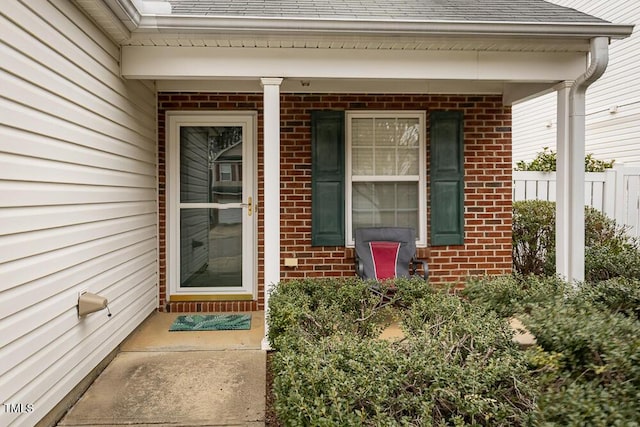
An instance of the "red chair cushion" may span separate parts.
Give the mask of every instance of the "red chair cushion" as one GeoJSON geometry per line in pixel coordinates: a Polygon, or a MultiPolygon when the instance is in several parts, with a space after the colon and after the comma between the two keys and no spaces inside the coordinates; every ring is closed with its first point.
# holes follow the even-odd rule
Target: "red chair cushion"
{"type": "Polygon", "coordinates": [[[376,280],[381,280],[393,278],[397,277],[397,270],[396,270],[398,255],[401,243],[399,242],[375,241],[369,242],[369,246],[374,264],[376,280]]]}

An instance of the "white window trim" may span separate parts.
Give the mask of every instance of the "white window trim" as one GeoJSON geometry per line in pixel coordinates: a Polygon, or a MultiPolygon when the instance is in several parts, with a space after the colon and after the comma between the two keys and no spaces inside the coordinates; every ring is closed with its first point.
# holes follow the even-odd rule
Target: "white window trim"
{"type": "Polygon", "coordinates": [[[416,245],[422,247],[427,247],[427,229],[426,160],[426,112],[418,110],[379,110],[374,111],[349,111],[345,112],[346,155],[345,200],[345,215],[346,247],[354,247],[352,219],[352,182],[369,182],[373,181],[380,182],[413,182],[417,180],[419,188],[418,201],[418,225],[416,245]],[[351,124],[353,118],[417,118],[419,123],[419,175],[385,176],[352,176],[352,128],[351,124]]]}

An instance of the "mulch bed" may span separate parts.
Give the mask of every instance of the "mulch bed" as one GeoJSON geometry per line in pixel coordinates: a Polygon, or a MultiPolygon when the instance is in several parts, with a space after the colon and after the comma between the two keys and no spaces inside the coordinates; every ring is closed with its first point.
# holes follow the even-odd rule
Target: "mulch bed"
{"type": "Polygon", "coordinates": [[[271,352],[267,352],[266,363],[266,399],[265,422],[265,426],[270,427],[281,427],[282,425],[278,419],[275,412],[274,407],[273,384],[273,375],[271,367],[273,352],[269,351],[271,352]]]}

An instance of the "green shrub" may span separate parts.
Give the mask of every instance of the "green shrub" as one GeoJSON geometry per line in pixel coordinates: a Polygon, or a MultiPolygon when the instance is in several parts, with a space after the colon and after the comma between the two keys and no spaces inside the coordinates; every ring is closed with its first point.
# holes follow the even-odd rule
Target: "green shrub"
{"type": "Polygon", "coordinates": [[[637,404],[638,392],[637,388],[629,384],[619,383],[607,386],[603,386],[597,383],[581,381],[563,377],[555,382],[541,393],[537,403],[539,408],[535,416],[538,425],[551,425],[576,427],[591,426],[607,427],[614,426],[634,427],[640,425],[638,421],[639,405],[637,404]]]}
{"type": "Polygon", "coordinates": [[[640,323],[637,318],[640,307],[640,280],[620,278],[596,283],[584,283],[575,289],[557,278],[536,276],[518,277],[505,276],[493,279],[488,278],[472,281],[462,293],[473,304],[504,316],[518,315],[528,329],[536,338],[538,346],[526,351],[531,370],[538,382],[537,408],[531,415],[536,424],[584,426],[630,425],[640,409],[640,402],[637,397],[640,389],[640,323]]]}
{"type": "Polygon", "coordinates": [[[640,280],[619,278],[574,288],[554,277],[503,276],[473,280],[462,293],[462,297],[430,289],[424,282],[404,281],[385,284],[396,291],[390,304],[380,304],[380,297],[370,292],[372,283],[355,280],[314,279],[279,284],[270,301],[270,340],[280,345],[273,357],[275,406],[284,425],[298,426],[489,425],[494,426],[549,425],[637,426],[637,415],[640,411],[640,322],[638,318],[640,303],[640,280]],[[512,341],[513,334],[504,317],[516,314],[537,338],[537,346],[521,351],[512,341]],[[406,337],[400,341],[377,340],[377,334],[389,319],[400,319],[406,337]]]}
{"type": "MultiPolygon", "coordinates": [[[[515,170],[522,171],[540,171],[547,172],[556,171],[557,153],[547,147],[543,147],[543,151],[538,153],[534,159],[530,162],[520,161],[517,162],[515,170]]],[[[614,160],[609,161],[605,161],[597,159],[590,153],[585,156],[585,172],[602,172],[607,169],[612,168],[615,162],[614,160]]]]}
{"type": "MultiPolygon", "coordinates": [[[[640,246],[637,241],[626,234],[626,229],[602,213],[590,207],[585,207],[585,280],[590,281],[604,280],[615,277],[640,278],[640,246]]],[[[513,202],[513,222],[512,249],[514,271],[523,275],[555,275],[555,248],[556,240],[555,203],[540,200],[513,202]]]]}
{"type": "Polygon", "coordinates": [[[535,405],[535,396],[525,354],[517,349],[511,339],[513,334],[505,321],[448,293],[433,291],[422,282],[400,281],[393,283],[400,304],[385,306],[386,316],[368,316],[364,319],[354,299],[369,300],[362,292],[371,284],[355,281],[314,280],[279,284],[270,299],[270,320],[281,322],[279,326],[270,326],[270,339],[279,345],[273,364],[275,370],[274,389],[276,412],[286,425],[332,426],[337,425],[494,425],[515,426],[525,424],[535,405]],[[402,342],[389,342],[377,339],[373,334],[361,334],[351,322],[374,323],[389,317],[389,311],[399,311],[390,317],[402,318],[406,337],[402,342]],[[311,313],[319,307],[331,314],[346,310],[340,320],[311,313]],[[325,305],[315,299],[320,295],[326,295],[325,305]],[[313,316],[314,322],[303,322],[307,315],[313,316]]]}
{"type": "Polygon", "coordinates": [[[525,275],[531,274],[544,275],[552,274],[555,269],[555,203],[541,200],[529,200],[513,202],[512,241],[512,253],[514,270],[519,273],[525,275]]]}
{"type": "Polygon", "coordinates": [[[268,316],[269,328],[268,338],[273,349],[278,349],[284,344],[294,346],[305,340],[312,342],[320,338],[332,335],[335,331],[350,332],[360,337],[377,337],[383,328],[387,326],[391,318],[389,311],[397,301],[402,300],[403,305],[410,305],[414,301],[433,291],[426,282],[420,279],[398,279],[380,284],[375,282],[367,282],[354,278],[319,278],[288,281],[277,284],[270,295],[268,316]]]}
{"type": "Polygon", "coordinates": [[[545,351],[560,354],[560,364],[570,371],[577,377],[587,380],[597,379],[605,382],[626,381],[635,381],[640,387],[640,325],[635,319],[588,304],[581,297],[571,296],[566,302],[534,311],[522,318],[525,325],[536,337],[536,341],[545,351]]]}
{"type": "Polygon", "coordinates": [[[385,409],[391,402],[393,398],[391,390],[399,389],[402,377],[394,374],[398,371],[392,367],[398,360],[387,341],[361,340],[350,334],[335,333],[335,335],[321,338],[317,341],[303,346],[297,350],[283,349],[275,354],[273,365],[277,373],[274,379],[275,408],[279,418],[288,426],[328,426],[343,425],[355,426],[365,424],[366,420],[375,420],[387,425],[390,421],[385,409]]]}
{"type": "Polygon", "coordinates": [[[569,289],[567,283],[555,276],[534,276],[505,275],[494,277],[472,278],[467,283],[461,294],[474,304],[496,313],[502,317],[506,317],[529,312],[537,307],[551,305],[564,300],[565,296],[569,289]]]}
{"type": "Polygon", "coordinates": [[[616,246],[607,241],[604,241],[585,248],[585,280],[592,282],[600,281],[618,277],[640,279],[640,251],[635,243],[616,246]]]}
{"type": "Polygon", "coordinates": [[[268,318],[269,328],[268,337],[272,348],[279,349],[284,345],[295,346],[305,341],[313,342],[322,337],[330,336],[336,331],[349,331],[360,336],[378,335],[382,327],[374,322],[380,314],[378,308],[381,301],[379,297],[370,291],[371,284],[354,278],[335,279],[325,278],[323,279],[307,279],[278,283],[270,293],[268,318]]]}
{"type": "Polygon", "coordinates": [[[593,425],[597,426],[630,425],[640,412],[640,401],[637,394],[640,389],[640,324],[637,319],[612,311],[608,304],[591,304],[591,296],[600,293],[582,289],[569,296],[565,302],[534,311],[522,319],[526,326],[536,337],[537,343],[553,362],[555,369],[542,370],[540,377],[540,395],[536,417],[542,423],[558,425],[593,425]]]}

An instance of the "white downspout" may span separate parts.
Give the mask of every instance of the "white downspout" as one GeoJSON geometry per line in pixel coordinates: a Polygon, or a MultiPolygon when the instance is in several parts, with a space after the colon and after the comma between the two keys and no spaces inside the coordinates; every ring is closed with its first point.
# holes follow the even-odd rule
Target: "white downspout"
{"type": "Polygon", "coordinates": [[[568,216],[560,211],[561,207],[558,207],[557,217],[559,221],[566,220],[570,221],[567,228],[569,237],[568,247],[566,252],[569,258],[565,266],[568,271],[559,273],[575,286],[584,280],[585,258],[585,220],[584,216],[585,196],[585,172],[584,168],[585,148],[585,109],[586,91],[591,84],[601,77],[607,68],[609,56],[608,51],[609,37],[597,37],[591,39],[590,48],[590,63],[586,72],[577,78],[571,88],[569,95],[569,138],[566,152],[567,160],[558,158],[558,165],[568,165],[568,171],[557,171],[563,175],[562,179],[568,182],[567,202],[568,216]]]}

